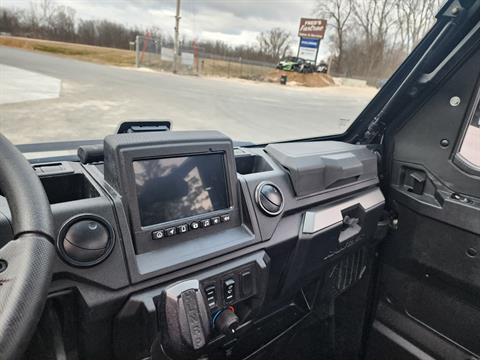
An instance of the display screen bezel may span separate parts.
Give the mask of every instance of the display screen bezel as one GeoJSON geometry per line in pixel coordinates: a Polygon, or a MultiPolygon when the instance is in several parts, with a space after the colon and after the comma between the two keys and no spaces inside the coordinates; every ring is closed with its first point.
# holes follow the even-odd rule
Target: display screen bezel
{"type": "Polygon", "coordinates": [[[119,221],[122,226],[118,229],[119,233],[125,240],[125,246],[132,247],[136,255],[141,256],[156,253],[172,246],[182,248],[182,244],[191,242],[192,246],[197,241],[207,247],[200,239],[210,238],[215,239],[212,244],[216,241],[228,241],[228,237],[221,234],[236,232],[243,223],[242,203],[240,200],[241,188],[245,186],[237,173],[232,140],[222,134],[215,131],[180,131],[178,132],[125,134],[110,136],[105,139],[105,151],[104,180],[103,184],[107,190],[105,195],[110,197],[119,219],[125,219],[119,221]],[[135,178],[132,161],[163,157],[187,156],[191,155],[215,153],[220,152],[224,153],[224,162],[230,202],[230,208],[219,212],[201,215],[187,219],[182,219],[162,224],[141,227],[139,211],[137,200],[135,178]],[[158,230],[164,230],[169,227],[179,226],[191,221],[200,221],[204,218],[227,215],[229,220],[212,226],[177,234],[160,240],[153,237],[153,233],[158,230]]]}
{"type": "Polygon", "coordinates": [[[193,221],[197,218],[204,218],[219,213],[223,213],[232,209],[231,191],[229,191],[229,184],[227,170],[227,164],[225,156],[225,152],[221,151],[213,152],[214,151],[206,153],[178,154],[167,156],[150,157],[132,160],[132,171],[134,175],[135,183],[135,192],[136,202],[140,224],[142,229],[149,229],[153,227],[155,228],[180,221],[193,221]],[[206,211],[199,213],[178,218],[161,221],[150,224],[146,224],[145,219],[142,218],[141,203],[139,196],[139,191],[136,180],[137,180],[137,174],[135,171],[134,166],[134,162],[160,161],[163,159],[188,158],[195,157],[207,157],[210,156],[220,156],[221,164],[222,165],[218,175],[222,177],[224,183],[224,187],[221,192],[225,191],[226,202],[226,206],[218,209],[206,211]]]}
{"type": "MultiPolygon", "coordinates": [[[[155,247],[157,242],[151,243],[151,233],[154,231],[180,225],[187,222],[198,221],[210,216],[211,217],[224,214],[229,214],[233,220],[223,226],[230,227],[234,227],[239,225],[241,221],[241,217],[239,211],[237,188],[237,179],[233,148],[230,141],[213,141],[203,142],[199,142],[167,142],[160,144],[151,145],[126,147],[119,150],[122,165],[120,165],[122,196],[124,207],[128,212],[127,214],[132,234],[136,240],[136,251],[142,252],[155,247]],[[136,189],[135,175],[133,171],[133,161],[140,160],[145,160],[164,157],[176,157],[207,154],[220,152],[224,154],[224,164],[227,181],[227,192],[230,203],[230,208],[220,211],[154,225],[142,226],[141,222],[136,189]]],[[[196,236],[193,234],[184,234],[183,237],[196,236]]]]}

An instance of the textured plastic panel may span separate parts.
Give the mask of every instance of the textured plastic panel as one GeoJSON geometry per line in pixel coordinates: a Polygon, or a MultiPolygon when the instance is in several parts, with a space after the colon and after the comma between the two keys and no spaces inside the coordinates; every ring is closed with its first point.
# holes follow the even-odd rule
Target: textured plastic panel
{"type": "Polygon", "coordinates": [[[265,151],[288,171],[294,189],[297,196],[305,196],[318,193],[330,189],[337,188],[377,178],[377,159],[375,154],[365,146],[332,141],[324,142],[310,142],[271,144],[266,147],[265,151]]]}

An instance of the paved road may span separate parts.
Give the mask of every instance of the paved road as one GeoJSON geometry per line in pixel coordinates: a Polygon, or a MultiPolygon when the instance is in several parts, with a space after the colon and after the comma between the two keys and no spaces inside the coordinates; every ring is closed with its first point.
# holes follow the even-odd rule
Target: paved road
{"type": "MultiPolygon", "coordinates": [[[[22,91],[29,91],[24,80],[9,76],[7,71],[0,72],[0,93],[17,87],[17,95],[9,93],[5,98],[20,97],[19,102],[0,105],[0,130],[17,143],[55,140],[100,138],[114,131],[119,122],[130,119],[172,119],[174,129],[217,129],[226,133],[234,139],[258,142],[316,136],[342,132],[376,92],[370,89],[337,87],[318,89],[262,83],[231,79],[200,78],[148,71],[112,67],[15,49],[0,46],[0,64],[36,73],[61,80],[61,90],[58,98],[28,101],[23,101],[22,91]]],[[[32,89],[40,84],[32,84],[32,89]]]]}

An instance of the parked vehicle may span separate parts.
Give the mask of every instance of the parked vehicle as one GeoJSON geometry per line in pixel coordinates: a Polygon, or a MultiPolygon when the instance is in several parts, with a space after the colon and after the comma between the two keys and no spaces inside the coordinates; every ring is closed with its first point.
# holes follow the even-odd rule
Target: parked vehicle
{"type": "Polygon", "coordinates": [[[281,61],[277,64],[276,68],[280,70],[287,71],[295,71],[295,67],[299,65],[302,61],[304,59],[301,59],[297,57],[292,56],[288,56],[280,60],[281,61]]]}
{"type": "Polygon", "coordinates": [[[311,62],[299,57],[292,56],[288,56],[280,61],[275,68],[285,71],[290,71],[302,73],[312,73],[316,71],[315,65],[311,62]]]}
{"type": "Polygon", "coordinates": [[[317,67],[316,71],[320,73],[325,73],[325,75],[328,71],[328,64],[322,61],[323,62],[320,62],[317,66],[317,67]]]}

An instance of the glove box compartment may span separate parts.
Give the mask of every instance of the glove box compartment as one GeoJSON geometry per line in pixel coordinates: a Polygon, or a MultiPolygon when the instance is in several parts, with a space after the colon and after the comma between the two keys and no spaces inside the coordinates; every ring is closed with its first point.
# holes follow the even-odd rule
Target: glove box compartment
{"type": "MultiPolygon", "coordinates": [[[[297,290],[303,284],[313,278],[318,277],[333,263],[340,260],[343,256],[363,245],[373,241],[377,224],[382,214],[385,200],[379,188],[371,188],[355,195],[335,202],[309,209],[304,213],[296,246],[290,260],[290,265],[284,281],[283,293],[297,290]]],[[[356,266],[359,264],[351,264],[356,266]]]]}

